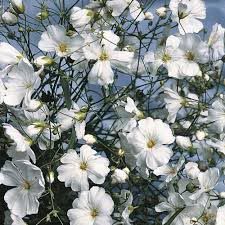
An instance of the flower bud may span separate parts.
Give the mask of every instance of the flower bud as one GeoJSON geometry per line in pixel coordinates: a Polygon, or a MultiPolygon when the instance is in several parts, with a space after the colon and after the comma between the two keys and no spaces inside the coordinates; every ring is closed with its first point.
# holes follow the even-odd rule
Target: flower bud
{"type": "Polygon", "coordinates": [[[192,147],[192,144],[189,137],[179,136],[176,137],[176,142],[178,146],[184,149],[188,149],[188,148],[192,147]]]}
{"type": "Polygon", "coordinates": [[[54,61],[51,57],[45,56],[40,56],[34,60],[34,63],[38,66],[52,65],[54,62],[54,61]]]}
{"type": "Polygon", "coordinates": [[[185,166],[185,170],[187,174],[187,176],[192,179],[193,179],[197,178],[200,172],[199,167],[198,169],[198,164],[193,162],[188,162],[185,166]]]}
{"type": "Polygon", "coordinates": [[[48,10],[46,9],[41,10],[38,14],[37,12],[36,17],[38,20],[44,20],[48,18],[49,14],[48,10]]]}
{"type": "Polygon", "coordinates": [[[9,25],[13,25],[17,24],[18,20],[17,16],[10,12],[5,12],[4,14],[3,12],[2,18],[3,22],[9,25]]]}
{"type": "Polygon", "coordinates": [[[53,171],[49,171],[47,175],[46,174],[46,178],[47,182],[52,184],[54,181],[54,172],[53,171]]]}
{"type": "Polygon", "coordinates": [[[21,14],[23,14],[25,11],[25,7],[22,0],[10,0],[10,2],[12,6],[16,13],[21,14]]]}
{"type": "Polygon", "coordinates": [[[119,169],[115,169],[115,170],[111,177],[112,179],[112,184],[119,183],[125,183],[128,178],[129,170],[128,168],[124,168],[123,170],[119,169]]]}
{"type": "Polygon", "coordinates": [[[204,131],[200,130],[198,130],[195,135],[196,135],[196,137],[199,141],[204,140],[204,139],[206,135],[206,133],[204,131]]]}
{"type": "Polygon", "coordinates": [[[167,9],[165,7],[161,7],[157,9],[156,10],[156,14],[161,18],[165,18],[167,14],[167,9]]]}
{"type": "Polygon", "coordinates": [[[220,192],[219,195],[221,198],[225,198],[225,192],[220,192]]]}
{"type": "Polygon", "coordinates": [[[96,139],[93,135],[89,134],[86,134],[83,138],[86,142],[86,144],[92,144],[96,143],[97,140],[96,139]]]}
{"type": "Polygon", "coordinates": [[[144,15],[145,16],[145,20],[153,20],[154,16],[151,12],[145,12],[144,15]]]}

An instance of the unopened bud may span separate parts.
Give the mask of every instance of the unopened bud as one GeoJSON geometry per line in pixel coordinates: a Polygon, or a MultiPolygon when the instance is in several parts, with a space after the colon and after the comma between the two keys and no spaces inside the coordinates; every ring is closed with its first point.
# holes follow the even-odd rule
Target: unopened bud
{"type": "Polygon", "coordinates": [[[10,0],[10,2],[14,10],[17,14],[23,14],[25,11],[25,7],[22,0],[10,0]]]}
{"type": "Polygon", "coordinates": [[[54,62],[54,61],[51,57],[45,56],[39,56],[39,57],[35,59],[34,63],[38,66],[52,65],[54,62]]]}
{"type": "Polygon", "coordinates": [[[144,13],[145,17],[145,20],[153,20],[154,16],[151,12],[146,12],[144,13]]]}
{"type": "Polygon", "coordinates": [[[167,14],[167,9],[165,7],[161,7],[157,9],[156,10],[156,14],[161,18],[165,18],[167,14]]]}
{"type": "Polygon", "coordinates": [[[7,24],[8,25],[12,26],[16,24],[17,24],[18,20],[17,16],[10,12],[5,12],[4,14],[3,12],[2,18],[3,22],[7,24]]]}

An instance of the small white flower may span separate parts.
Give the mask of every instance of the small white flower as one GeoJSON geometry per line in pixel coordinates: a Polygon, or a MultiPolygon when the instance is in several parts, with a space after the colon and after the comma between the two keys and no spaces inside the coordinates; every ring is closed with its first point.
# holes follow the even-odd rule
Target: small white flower
{"type": "Polygon", "coordinates": [[[105,224],[103,225],[112,225],[113,221],[110,215],[111,215],[114,209],[114,203],[111,197],[107,194],[106,194],[104,189],[99,187],[94,186],[88,191],[82,191],[79,196],[79,198],[75,199],[73,203],[73,209],[70,209],[67,214],[69,218],[70,222],[70,225],[82,225],[86,224],[99,225],[105,224]]]}
{"type": "Polygon", "coordinates": [[[77,138],[80,139],[84,137],[85,131],[85,127],[86,123],[85,120],[87,113],[87,109],[86,107],[82,107],[80,108],[77,104],[73,102],[72,105],[71,109],[69,110],[66,108],[61,109],[58,113],[57,116],[57,120],[60,125],[60,129],[63,131],[65,131],[69,129],[74,125],[75,125],[75,129],[77,138]]]}
{"type": "Polygon", "coordinates": [[[76,6],[71,9],[70,22],[76,30],[76,28],[81,28],[88,24],[90,22],[94,15],[94,12],[90,9],[82,9],[76,6]]]}
{"type": "Polygon", "coordinates": [[[139,167],[147,167],[153,170],[168,163],[173,154],[172,150],[166,145],[173,143],[175,139],[170,128],[168,124],[163,123],[160,119],[153,120],[153,119],[149,117],[138,122],[138,127],[135,127],[127,136],[128,143],[132,146],[131,153],[135,156],[136,160],[136,165],[139,167]]]}
{"type": "Polygon", "coordinates": [[[220,152],[224,154],[225,154],[225,139],[223,136],[222,140],[219,140],[215,138],[211,138],[211,140],[207,140],[206,143],[210,146],[218,150],[218,152],[220,152]]]}
{"type": "Polygon", "coordinates": [[[157,176],[163,175],[161,176],[166,176],[166,179],[165,180],[167,183],[171,181],[173,178],[177,176],[177,174],[183,165],[185,161],[184,157],[182,155],[179,160],[177,164],[176,165],[172,164],[171,166],[167,165],[164,165],[155,169],[153,173],[157,176]]]}
{"type": "Polygon", "coordinates": [[[39,76],[40,73],[42,72],[43,68],[36,72],[35,73],[33,67],[29,64],[22,60],[18,63],[18,67],[17,65],[14,66],[8,74],[7,79],[5,83],[6,89],[4,100],[5,104],[12,106],[14,106],[19,105],[26,95],[30,95],[33,91],[39,87],[41,80],[39,76]]]}
{"type": "Polygon", "coordinates": [[[198,176],[198,178],[200,186],[200,190],[199,190],[190,196],[190,199],[195,200],[199,198],[203,193],[211,191],[216,185],[219,179],[220,175],[219,169],[217,168],[211,168],[204,172],[200,172],[198,176]]]}
{"type": "Polygon", "coordinates": [[[17,153],[13,153],[14,151],[20,153],[26,153],[21,156],[26,155],[30,157],[34,163],[36,162],[36,158],[34,153],[30,146],[31,146],[32,142],[31,138],[28,135],[27,137],[23,136],[20,132],[11,125],[6,123],[2,125],[4,126],[6,136],[8,136],[13,142],[12,147],[13,145],[13,149],[10,150],[12,151],[10,154],[11,157],[16,156],[14,157],[18,156],[18,157],[20,156],[15,154],[17,153]]]}
{"type": "Polygon", "coordinates": [[[182,57],[183,52],[178,48],[180,44],[180,39],[177,37],[172,35],[167,38],[167,39],[165,47],[160,47],[157,49],[155,53],[149,52],[148,51],[144,57],[144,62],[148,64],[150,64],[150,71],[152,72],[152,76],[156,74],[158,69],[160,66],[164,66],[167,70],[168,72],[168,76],[171,77],[180,78],[180,71],[179,62],[182,57]]]}
{"type": "Polygon", "coordinates": [[[17,64],[20,60],[21,61],[24,57],[19,51],[9,44],[5,42],[1,42],[0,45],[0,64],[11,65],[17,64]]]}
{"type": "Polygon", "coordinates": [[[210,58],[215,61],[221,59],[225,54],[224,48],[225,48],[224,42],[225,42],[224,36],[225,34],[225,30],[221,25],[216,23],[213,27],[208,41],[208,45],[210,50],[210,58]]]}
{"type": "Polygon", "coordinates": [[[116,35],[110,30],[108,31],[102,31],[102,38],[101,42],[95,40],[91,40],[91,43],[83,48],[85,57],[88,60],[98,60],[93,66],[89,74],[88,79],[91,84],[97,84],[105,86],[105,85],[112,84],[114,80],[114,73],[112,67],[123,71],[128,68],[133,58],[134,53],[126,51],[120,51],[116,50],[118,42],[120,41],[120,38],[116,35]]]}
{"type": "Polygon", "coordinates": [[[66,36],[66,31],[64,27],[59,25],[51,25],[47,27],[47,31],[46,31],[41,35],[41,39],[38,44],[39,49],[43,51],[50,52],[56,52],[56,54],[60,57],[64,57],[73,54],[74,52],[81,53],[82,51],[83,42],[83,38],[82,37],[78,35],[73,37],[66,36]]]}
{"type": "Polygon", "coordinates": [[[64,165],[59,166],[57,170],[59,175],[58,174],[58,179],[63,182],[65,182],[65,187],[71,187],[73,191],[79,191],[88,190],[89,186],[88,179],[92,180],[93,183],[98,184],[102,184],[105,180],[105,178],[110,171],[108,167],[109,165],[109,161],[108,159],[97,154],[97,152],[87,145],[83,145],[80,149],[80,155],[77,154],[75,150],[71,150],[62,157],[61,161],[64,165]],[[70,173],[72,169],[73,173],[70,173]]]}
{"type": "Polygon", "coordinates": [[[112,8],[112,16],[119,16],[125,11],[127,7],[129,7],[129,11],[132,18],[136,21],[141,21],[145,19],[144,13],[142,11],[140,4],[137,0],[119,0],[121,1],[113,0],[109,0],[108,2],[107,0],[107,5],[111,10],[112,8]]]}
{"type": "Polygon", "coordinates": [[[13,162],[7,161],[5,163],[1,170],[3,177],[3,184],[7,186],[12,186],[16,187],[7,191],[4,197],[8,207],[12,213],[22,218],[26,215],[37,214],[39,205],[38,199],[45,190],[45,184],[41,170],[37,167],[33,165],[27,160],[18,160],[13,162]]]}
{"type": "Polygon", "coordinates": [[[182,36],[181,36],[180,40],[179,49],[183,52],[180,62],[179,60],[180,66],[180,70],[182,74],[182,76],[195,76],[201,74],[201,72],[199,64],[203,64],[208,62],[209,60],[209,52],[208,45],[204,42],[201,39],[197,34],[186,34],[182,36]]]}
{"type": "Polygon", "coordinates": [[[169,6],[172,12],[173,17],[171,18],[178,23],[179,32],[182,34],[187,33],[197,33],[201,30],[203,29],[203,25],[201,21],[199,20],[205,19],[206,15],[206,9],[204,1],[200,0],[171,0],[169,6]]]}
{"type": "Polygon", "coordinates": [[[25,11],[25,4],[24,6],[23,0],[10,0],[10,2],[12,5],[12,6],[16,13],[21,14],[23,14],[25,11]]]}
{"type": "Polygon", "coordinates": [[[218,99],[212,103],[212,107],[208,110],[208,120],[209,122],[213,122],[213,124],[215,127],[218,133],[222,133],[225,127],[225,104],[224,104],[222,99],[218,99]]]}

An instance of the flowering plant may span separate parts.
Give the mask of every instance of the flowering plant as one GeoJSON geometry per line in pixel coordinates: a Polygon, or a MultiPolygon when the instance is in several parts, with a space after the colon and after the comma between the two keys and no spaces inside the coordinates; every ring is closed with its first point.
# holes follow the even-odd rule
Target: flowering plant
{"type": "Polygon", "coordinates": [[[151,224],[180,225],[225,225],[225,186],[223,182],[225,169],[225,98],[224,93],[225,29],[217,22],[208,33],[204,28],[203,21],[206,17],[206,8],[204,0],[175,0],[165,1],[164,5],[153,11],[154,1],[141,2],[137,0],[105,0],[71,1],[57,0],[36,2],[37,15],[34,17],[23,0],[9,0],[1,8],[0,23],[0,151],[0,223],[6,225],[68,224],[73,225],[133,225],[151,224]]]}

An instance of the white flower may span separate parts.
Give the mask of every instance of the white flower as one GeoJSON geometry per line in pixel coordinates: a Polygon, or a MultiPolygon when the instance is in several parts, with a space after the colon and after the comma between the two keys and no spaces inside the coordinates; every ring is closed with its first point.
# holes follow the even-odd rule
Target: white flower
{"type": "Polygon", "coordinates": [[[73,26],[75,28],[81,28],[86,25],[90,22],[94,15],[94,12],[92,10],[88,9],[82,9],[79,7],[76,6],[71,9],[70,22],[73,26]]]}
{"type": "Polygon", "coordinates": [[[225,205],[224,205],[220,207],[219,207],[217,211],[216,222],[216,224],[214,225],[223,225],[225,220],[225,205]]]}
{"type": "Polygon", "coordinates": [[[24,6],[23,0],[10,0],[10,2],[12,5],[12,6],[16,13],[21,14],[23,14],[25,11],[25,4],[24,6]]]}
{"type": "MultiPolygon", "coordinates": [[[[5,129],[5,135],[9,137],[14,142],[13,145],[13,149],[10,150],[12,151],[9,156],[20,156],[15,154],[17,153],[13,153],[15,151],[16,152],[20,153],[24,153],[31,158],[34,163],[36,162],[36,158],[35,155],[30,146],[32,143],[32,141],[30,137],[29,136],[25,137],[16,129],[15,129],[12,125],[4,123],[6,124],[3,124],[3,128],[5,129]],[[13,151],[11,150],[15,150],[13,151]]],[[[25,154],[21,155],[24,156],[24,155],[25,154]]]]}
{"type": "Polygon", "coordinates": [[[225,141],[224,137],[222,140],[215,139],[217,138],[212,138],[211,140],[207,140],[206,143],[210,146],[216,149],[220,152],[224,154],[225,154],[225,141]]]}
{"type": "MultiPolygon", "coordinates": [[[[119,201],[119,210],[122,218],[122,222],[118,222],[118,224],[119,225],[123,224],[124,225],[130,225],[132,224],[132,220],[129,217],[132,212],[133,212],[136,207],[133,207],[132,204],[133,200],[133,196],[131,192],[127,190],[123,189],[121,192],[119,201]]],[[[117,223],[115,224],[116,225],[117,225],[117,223]]]]}
{"type": "Polygon", "coordinates": [[[201,30],[203,29],[203,25],[201,21],[198,21],[206,18],[206,9],[204,1],[200,0],[171,0],[169,6],[172,12],[173,18],[173,20],[177,22],[178,24],[179,31],[181,34],[188,33],[197,33],[201,30]]]}
{"type": "Polygon", "coordinates": [[[87,60],[98,60],[93,66],[89,74],[88,79],[91,84],[107,85],[113,83],[114,79],[114,73],[112,67],[123,71],[128,68],[132,60],[134,54],[133,52],[121,51],[116,50],[118,42],[119,42],[120,38],[111,31],[102,31],[102,38],[101,42],[95,41],[92,40],[90,44],[83,48],[84,54],[87,60]]]}
{"type": "Polygon", "coordinates": [[[32,93],[33,91],[39,87],[41,80],[39,76],[40,73],[42,72],[43,68],[40,70],[36,72],[34,72],[34,70],[32,66],[22,60],[18,63],[18,67],[17,65],[15,65],[8,74],[8,75],[7,79],[5,83],[6,89],[4,100],[5,104],[13,106],[19,105],[25,96],[30,94],[30,92],[32,93]]]}
{"type": "Polygon", "coordinates": [[[80,108],[77,104],[73,102],[72,104],[72,108],[69,110],[66,108],[61,109],[58,113],[57,116],[57,120],[60,125],[60,129],[63,131],[65,131],[69,129],[74,125],[75,125],[75,129],[77,138],[80,139],[84,137],[85,131],[85,127],[86,123],[85,120],[87,113],[87,109],[86,107],[82,107],[80,108]]]}
{"type": "Polygon", "coordinates": [[[178,111],[182,108],[182,104],[184,101],[184,100],[177,92],[172,90],[172,89],[165,87],[164,90],[163,99],[166,104],[166,106],[165,106],[168,111],[169,115],[168,113],[167,121],[173,123],[175,122],[178,111]]]}
{"type": "Polygon", "coordinates": [[[208,45],[210,50],[210,58],[215,61],[221,59],[225,54],[224,48],[225,48],[224,42],[225,42],[224,36],[225,34],[225,30],[221,25],[216,23],[213,27],[208,41],[208,45]]]}
{"type": "Polygon", "coordinates": [[[198,178],[200,186],[200,190],[199,190],[190,196],[190,199],[195,200],[199,198],[203,193],[211,191],[216,185],[218,181],[220,176],[219,169],[215,167],[216,168],[211,168],[204,172],[200,172],[198,176],[198,178]]]}
{"type": "Polygon", "coordinates": [[[155,169],[153,173],[157,176],[163,175],[161,176],[166,176],[166,179],[165,180],[167,183],[171,181],[173,178],[177,176],[177,174],[183,165],[185,161],[184,157],[182,155],[179,160],[177,164],[176,165],[172,164],[171,166],[167,165],[164,165],[155,169]]]}
{"type": "Polygon", "coordinates": [[[212,103],[212,107],[208,110],[208,120],[209,122],[213,122],[213,124],[216,128],[216,132],[221,133],[222,133],[225,127],[225,104],[224,104],[222,99],[218,99],[212,103]]]}
{"type": "Polygon", "coordinates": [[[45,184],[41,170],[37,167],[33,165],[27,160],[19,160],[14,162],[6,161],[1,171],[3,178],[3,184],[7,186],[12,186],[16,187],[7,191],[4,197],[8,207],[12,213],[20,217],[24,217],[25,215],[36,214],[38,213],[38,209],[39,205],[38,199],[44,191],[44,186],[45,184]]]}
{"type": "Polygon", "coordinates": [[[192,76],[201,75],[201,72],[199,64],[203,64],[208,62],[209,60],[209,50],[207,45],[205,42],[201,41],[201,39],[198,35],[194,34],[187,34],[180,37],[180,43],[179,48],[183,53],[181,60],[179,62],[180,67],[182,75],[183,76],[192,76]]]}
{"type": "Polygon", "coordinates": [[[144,114],[137,108],[137,102],[133,102],[135,101],[129,97],[127,97],[126,101],[118,101],[114,107],[115,110],[118,115],[119,119],[115,122],[115,126],[116,130],[130,131],[131,130],[135,127],[136,127],[137,122],[135,121],[144,118],[144,114]]]}
{"type": "Polygon", "coordinates": [[[166,224],[171,217],[176,213],[179,211],[181,212],[175,217],[171,224],[174,225],[182,225],[184,224],[183,220],[188,216],[192,217],[196,215],[200,216],[202,211],[200,207],[196,206],[187,206],[186,207],[184,198],[179,194],[174,192],[171,192],[169,193],[168,202],[163,202],[155,206],[156,213],[157,212],[169,212],[169,214],[163,219],[162,224],[166,224]]]}
{"type": "Polygon", "coordinates": [[[1,17],[3,21],[4,22],[9,25],[14,25],[18,23],[18,17],[12,13],[11,12],[7,12],[7,11],[3,13],[1,17]]]}
{"type": "Polygon", "coordinates": [[[192,147],[192,145],[191,141],[189,137],[181,136],[176,136],[176,142],[178,146],[184,149],[188,149],[188,148],[192,147]]]}
{"type": "Polygon", "coordinates": [[[88,177],[94,184],[101,184],[105,182],[105,178],[110,171],[108,167],[109,165],[109,161],[108,159],[97,154],[97,152],[87,145],[83,145],[80,149],[80,155],[77,154],[75,150],[70,150],[60,159],[63,165],[59,166],[57,170],[59,175],[58,174],[58,179],[63,182],[65,182],[65,187],[71,187],[73,191],[79,191],[88,190],[89,188],[88,177]],[[71,174],[71,170],[73,171],[71,174]]]}
{"type": "Polygon", "coordinates": [[[145,63],[150,64],[150,69],[153,75],[154,75],[158,72],[157,71],[160,66],[164,66],[167,70],[168,72],[168,76],[171,77],[180,78],[180,73],[179,60],[181,59],[182,55],[182,51],[178,48],[180,44],[180,39],[177,37],[172,35],[167,38],[167,39],[165,47],[158,47],[158,48],[155,53],[149,52],[145,55],[144,60],[145,63]]]}
{"type": "Polygon", "coordinates": [[[186,172],[188,177],[192,179],[196,179],[198,176],[200,172],[199,167],[198,169],[198,164],[194,162],[188,162],[185,166],[185,170],[186,172]]]}
{"type": "Polygon", "coordinates": [[[173,143],[175,139],[170,128],[168,124],[163,123],[160,119],[153,120],[152,118],[148,117],[148,118],[140,120],[137,127],[134,128],[127,136],[128,143],[133,147],[132,153],[136,159],[136,165],[139,167],[147,167],[153,170],[168,163],[173,154],[172,150],[166,145],[173,143]]]}
{"type": "Polygon", "coordinates": [[[82,225],[86,224],[97,225],[112,225],[113,223],[112,219],[110,215],[111,215],[114,209],[114,203],[111,197],[107,194],[106,194],[104,189],[99,187],[94,186],[88,191],[82,191],[79,196],[79,198],[75,199],[73,203],[73,209],[70,209],[67,214],[69,218],[70,222],[70,225],[82,225]]]}
{"type": "Polygon", "coordinates": [[[112,175],[111,174],[112,182],[113,184],[118,183],[126,183],[126,180],[128,180],[129,176],[128,177],[129,173],[129,169],[127,168],[123,168],[125,169],[115,169],[112,175]]]}
{"type": "Polygon", "coordinates": [[[141,21],[145,19],[144,13],[142,11],[140,4],[137,0],[119,0],[121,1],[113,0],[109,0],[108,2],[107,0],[107,5],[111,10],[112,8],[112,16],[120,16],[129,6],[129,11],[132,18],[136,21],[141,21]]]}
{"type": "Polygon", "coordinates": [[[9,44],[5,42],[1,42],[0,45],[0,64],[11,65],[17,64],[22,59],[24,58],[22,54],[19,51],[9,44]]]}
{"type": "Polygon", "coordinates": [[[38,44],[39,49],[43,51],[50,52],[56,52],[56,54],[60,57],[64,57],[72,54],[75,52],[82,52],[83,40],[82,36],[77,35],[73,37],[66,36],[66,32],[65,28],[59,25],[51,25],[47,27],[47,31],[46,31],[41,35],[41,39],[38,44]]]}

